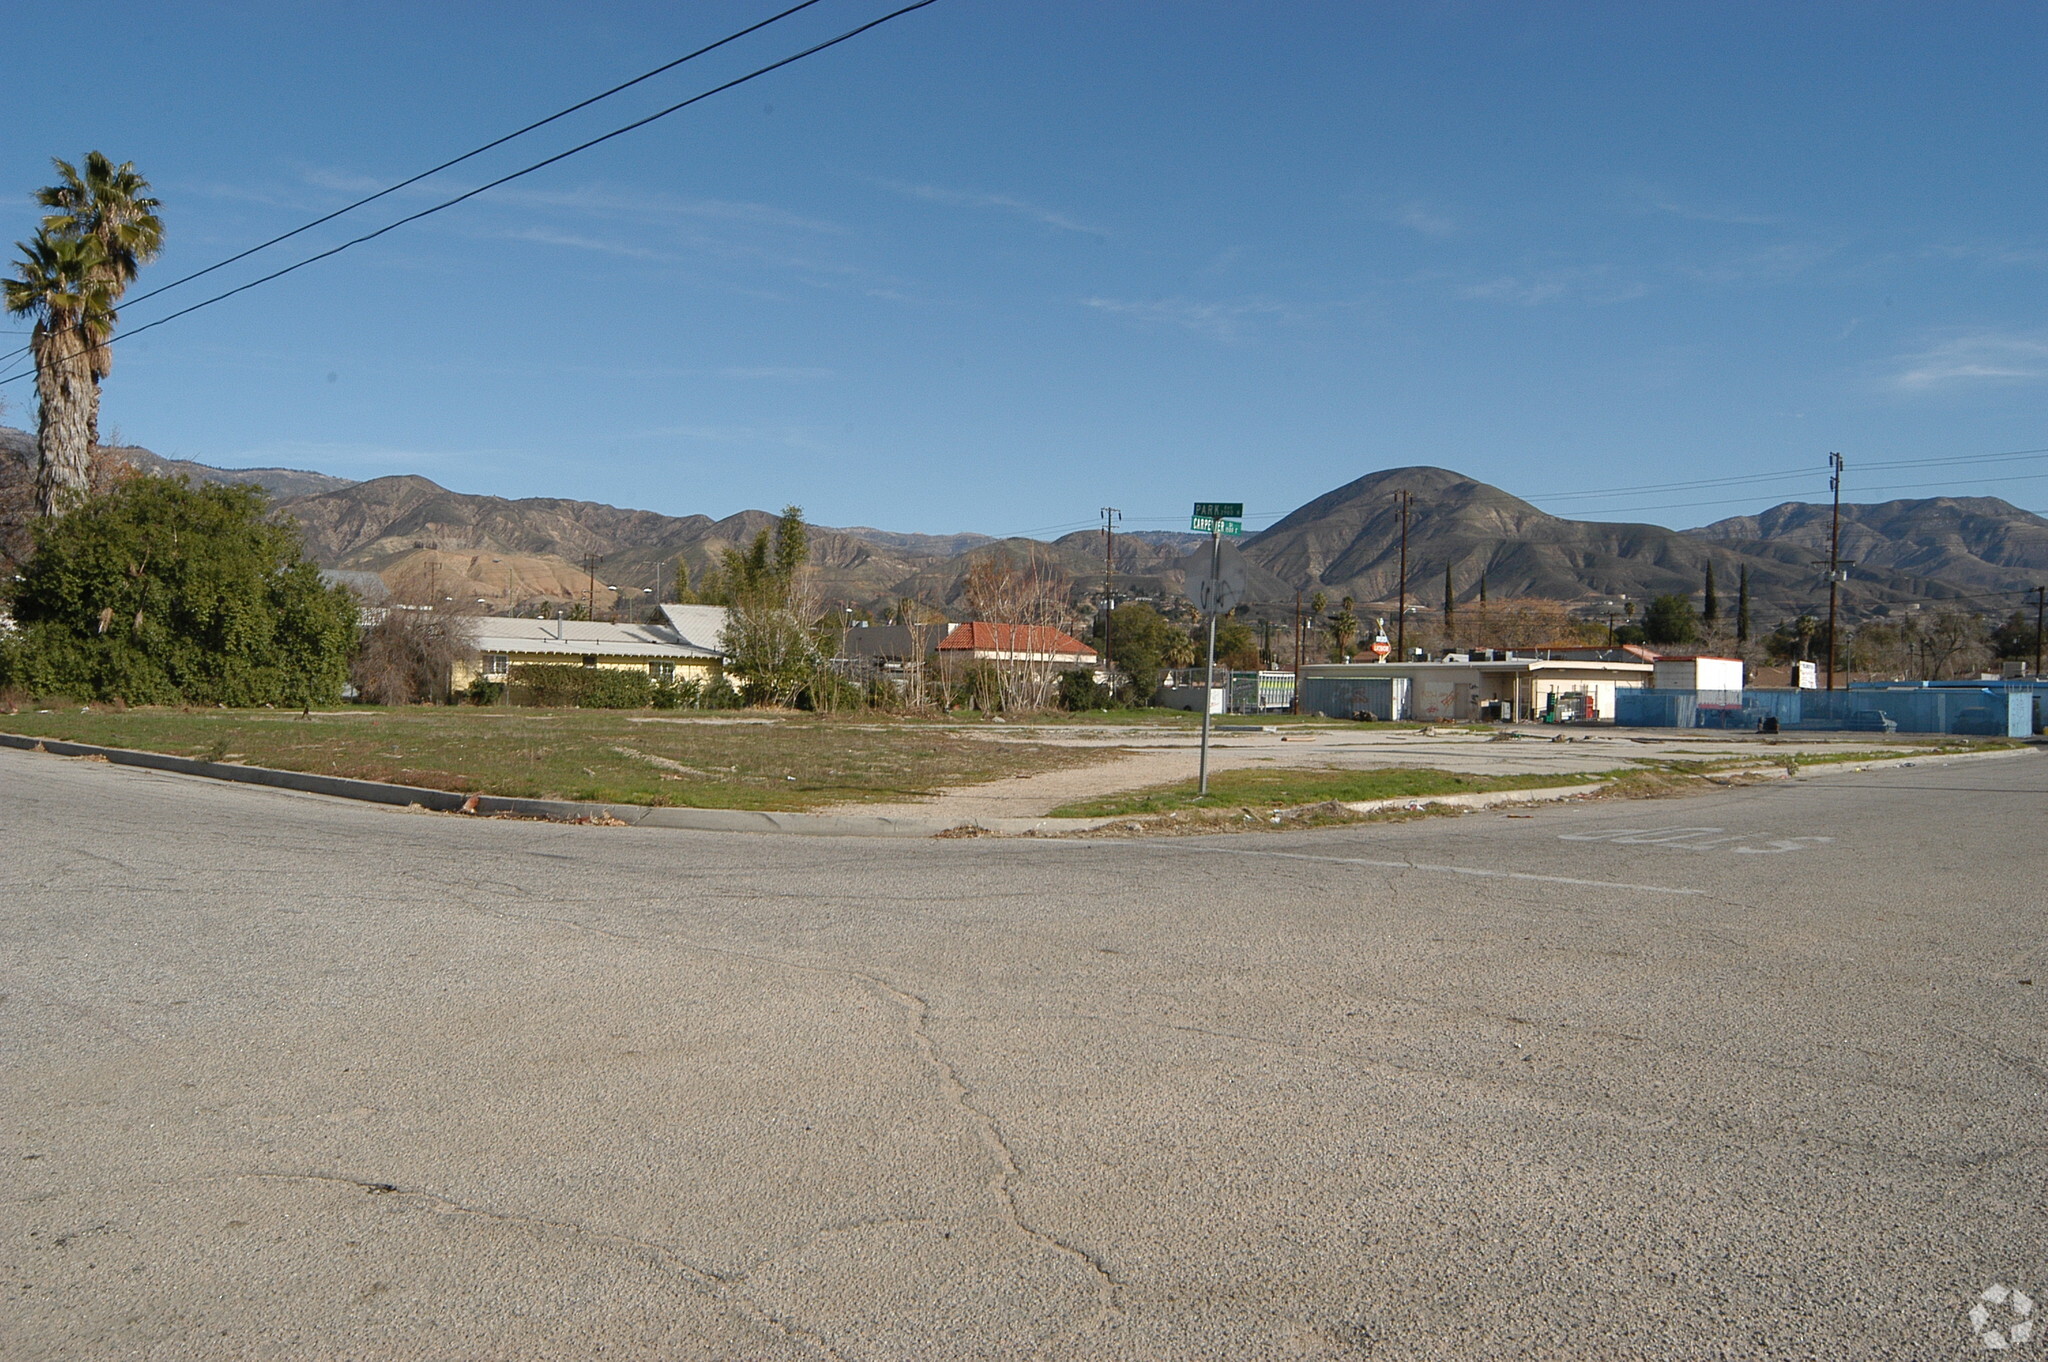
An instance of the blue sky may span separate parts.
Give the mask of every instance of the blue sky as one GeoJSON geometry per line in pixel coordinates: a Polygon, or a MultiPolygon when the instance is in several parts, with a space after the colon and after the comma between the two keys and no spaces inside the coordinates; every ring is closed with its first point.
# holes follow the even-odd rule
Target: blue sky
{"type": "MultiPolygon", "coordinates": [[[[103,420],[133,442],[219,464],[287,463],[362,478],[415,471],[461,491],[576,497],[711,516],[799,501],[817,522],[931,531],[1060,532],[1120,505],[1130,528],[1179,525],[1195,499],[1244,500],[1256,525],[1365,472],[1409,463],[1454,467],[1565,514],[1689,525],[1825,493],[1827,451],[1846,454],[1850,499],[1977,493],[2048,508],[2048,456],[1913,467],[1910,462],[2048,448],[2048,256],[2042,6],[1035,3],[941,0],[927,10],[413,227],[141,337],[119,352],[103,420]],[[1788,471],[1797,476],[1696,488],[1559,496],[1788,471]]],[[[9,21],[14,52],[96,52],[81,99],[16,75],[0,151],[0,232],[26,236],[49,156],[97,148],[137,163],[165,199],[171,246],[138,288],[198,267],[773,12],[773,2],[686,5],[38,5],[9,21]]],[[[231,283],[594,134],[883,12],[890,4],[827,0],[798,17],[217,277],[231,283]]],[[[127,310],[127,326],[202,295],[212,278],[127,310]]],[[[6,422],[31,423],[25,384],[12,384],[6,422]]]]}

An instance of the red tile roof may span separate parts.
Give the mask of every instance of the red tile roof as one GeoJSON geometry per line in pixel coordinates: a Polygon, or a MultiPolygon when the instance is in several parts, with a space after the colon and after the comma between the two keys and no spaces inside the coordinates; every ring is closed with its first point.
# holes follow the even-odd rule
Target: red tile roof
{"type": "Polygon", "coordinates": [[[959,625],[938,645],[939,650],[979,651],[1049,655],[1094,656],[1095,650],[1063,631],[1049,626],[1032,626],[973,621],[959,625]]]}

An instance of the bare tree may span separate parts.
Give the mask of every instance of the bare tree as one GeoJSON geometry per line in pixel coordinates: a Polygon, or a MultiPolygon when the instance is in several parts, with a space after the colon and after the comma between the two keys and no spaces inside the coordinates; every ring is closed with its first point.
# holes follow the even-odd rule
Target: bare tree
{"type": "Polygon", "coordinates": [[[1064,604],[1071,585],[1069,577],[1040,546],[1034,545],[1021,566],[1002,548],[979,557],[969,568],[965,585],[966,601],[975,618],[996,625],[996,651],[1007,654],[992,661],[996,695],[989,697],[1005,709],[1042,710],[1052,705],[1059,672],[1073,664],[1053,650],[1053,637],[1065,621],[1064,604]]]}
{"type": "Polygon", "coordinates": [[[395,584],[383,606],[366,609],[365,618],[373,618],[351,668],[351,678],[360,696],[371,703],[387,705],[445,702],[450,696],[454,667],[475,657],[475,601],[463,595],[451,600],[439,587],[436,574],[430,570],[410,573],[395,584]]]}

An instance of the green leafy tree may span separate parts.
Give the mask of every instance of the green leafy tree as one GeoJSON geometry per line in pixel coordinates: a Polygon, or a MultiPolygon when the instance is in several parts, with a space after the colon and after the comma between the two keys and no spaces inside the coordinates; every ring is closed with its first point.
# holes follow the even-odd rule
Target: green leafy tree
{"type": "Polygon", "coordinates": [[[2032,659],[2036,654],[2037,640],[2034,617],[2031,612],[2015,610],[1990,635],[1990,642],[1995,656],[2001,659],[2032,659]]]}
{"type": "Polygon", "coordinates": [[[339,700],[357,633],[357,607],[349,591],[324,584],[315,565],[305,558],[297,526],[266,523],[264,493],[250,485],[193,487],[182,479],[140,476],[64,515],[39,522],[34,554],[4,594],[20,632],[7,644],[4,678],[32,692],[156,704],[308,705],[339,700]]]}
{"type": "Polygon", "coordinates": [[[1699,634],[1699,621],[1689,597],[1675,593],[1654,597],[1645,613],[1642,625],[1645,640],[1652,646],[1680,645],[1696,641],[1699,634]]]}
{"type": "MultiPolygon", "coordinates": [[[[1219,667],[1230,670],[1257,670],[1260,665],[1260,653],[1257,636],[1247,624],[1233,617],[1218,620],[1216,643],[1216,659],[1219,667]]],[[[1206,652],[1207,643],[1205,625],[1201,631],[1199,647],[1206,652]]]]}
{"type": "Polygon", "coordinates": [[[1128,679],[1130,692],[1139,703],[1146,703],[1158,686],[1162,673],[1170,666],[1185,665],[1192,660],[1193,650],[1187,633],[1173,624],[1148,603],[1132,602],[1120,606],[1112,612],[1114,618],[1115,666],[1128,679]]]}
{"type": "Polygon", "coordinates": [[[823,659],[809,620],[815,615],[805,568],[808,557],[808,533],[800,507],[787,506],[772,533],[764,528],[745,549],[727,549],[715,574],[707,574],[705,595],[715,589],[729,609],[721,645],[750,703],[789,705],[815,680],[823,659]]]}

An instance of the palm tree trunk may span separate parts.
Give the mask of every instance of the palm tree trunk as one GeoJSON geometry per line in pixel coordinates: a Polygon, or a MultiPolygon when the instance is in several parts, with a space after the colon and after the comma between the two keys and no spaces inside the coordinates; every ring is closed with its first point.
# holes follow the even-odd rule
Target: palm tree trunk
{"type": "Polygon", "coordinates": [[[89,491],[92,441],[93,387],[89,358],[75,326],[59,326],[34,337],[39,409],[38,443],[39,463],[36,485],[38,514],[46,517],[61,514],[85,499],[89,491]]]}

